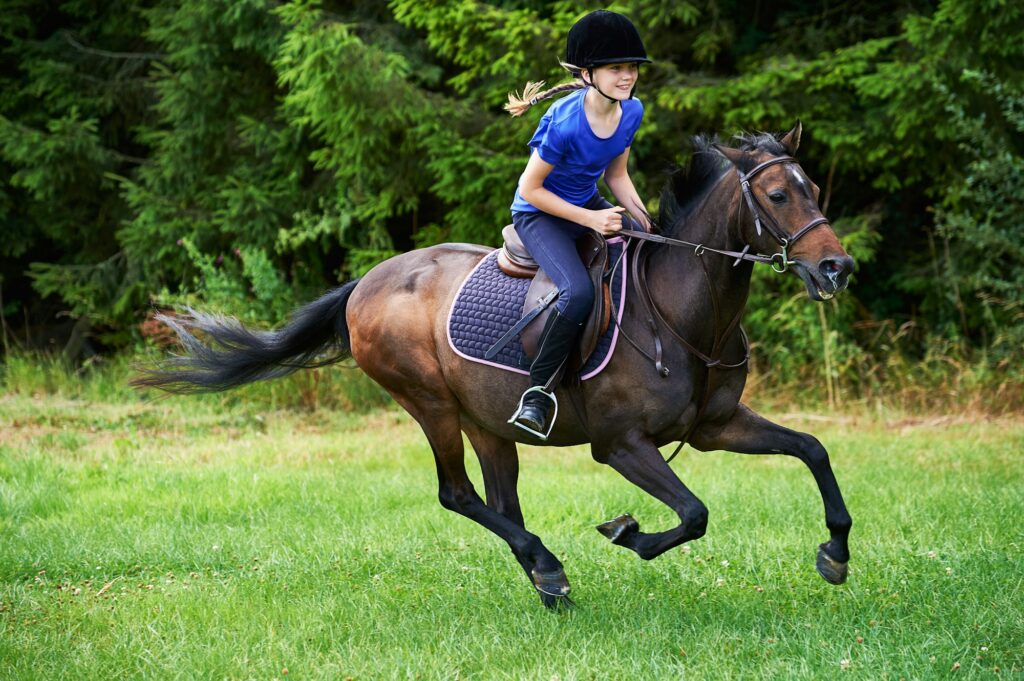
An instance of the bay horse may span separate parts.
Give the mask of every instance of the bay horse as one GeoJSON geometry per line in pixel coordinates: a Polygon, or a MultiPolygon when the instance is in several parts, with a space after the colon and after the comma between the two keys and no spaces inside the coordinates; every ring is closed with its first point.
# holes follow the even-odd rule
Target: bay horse
{"type": "MultiPolygon", "coordinates": [[[[847,580],[851,521],[824,447],[815,437],[770,422],[740,402],[746,378],[747,339],[739,323],[747,301],[753,266],[762,263],[798,274],[812,300],[821,301],[846,288],[853,264],[817,205],[819,191],[794,158],[803,128],[799,122],[786,135],[740,135],[734,148],[698,136],[690,165],[675,172],[661,195],[660,234],[635,233],[631,242],[633,283],[619,326],[625,338],[602,373],[590,380],[558,388],[563,403],[568,393],[576,409],[563,409],[546,445],[563,446],[591,443],[592,456],[671,508],[681,520],[676,527],[653,533],[641,532],[637,521],[627,514],[597,526],[608,539],[648,560],[705,534],[709,509],[679,480],[658,447],[684,441],[696,449],[795,456],[808,466],[820,491],[830,538],[817,549],[816,568],[824,579],[836,585],[847,580]]],[[[465,360],[450,348],[446,333],[447,315],[462,281],[492,249],[469,244],[442,244],[397,255],[294,312],[288,323],[277,331],[251,331],[232,319],[196,312],[164,319],[179,335],[186,353],[160,363],[134,380],[134,384],[178,392],[217,391],[350,357],[418,421],[429,442],[436,464],[441,505],[482,525],[506,542],[547,607],[569,604],[570,587],[561,563],[525,525],[517,493],[518,461],[516,442],[540,444],[533,436],[507,422],[529,380],[524,375],[465,360]],[[466,472],[462,433],[467,435],[481,467],[487,502],[478,495],[466,472]]]]}

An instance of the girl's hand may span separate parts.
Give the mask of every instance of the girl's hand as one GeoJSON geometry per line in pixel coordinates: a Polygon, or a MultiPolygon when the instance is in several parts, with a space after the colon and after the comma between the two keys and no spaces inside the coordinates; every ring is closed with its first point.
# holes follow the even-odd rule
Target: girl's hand
{"type": "Polygon", "coordinates": [[[626,208],[620,206],[612,207],[613,208],[591,211],[591,221],[587,226],[605,236],[613,235],[622,229],[622,215],[626,208]]]}

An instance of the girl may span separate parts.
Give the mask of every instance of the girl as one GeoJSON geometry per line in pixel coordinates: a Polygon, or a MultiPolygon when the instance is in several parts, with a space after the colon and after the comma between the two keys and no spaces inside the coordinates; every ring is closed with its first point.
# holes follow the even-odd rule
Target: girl
{"type": "Polygon", "coordinates": [[[510,422],[545,440],[553,424],[547,424],[556,378],[575,343],[593,303],[594,291],[576,249],[575,240],[589,229],[608,237],[622,229],[625,209],[641,224],[634,229],[649,229],[646,211],[629,177],[627,167],[630,145],[643,117],[643,105],[632,97],[639,74],[638,63],[650,63],[637,29],[625,16],[600,9],[577,20],[568,35],[564,67],[580,80],[540,92],[543,83],[528,83],[521,97],[510,94],[506,110],[516,117],[538,102],[569,90],[574,92],[552,105],[543,117],[528,145],[534,150],[520,180],[511,210],[516,232],[535,260],[560,289],[556,308],[547,321],[530,371],[531,387],[523,395],[510,422]],[[621,207],[613,207],[598,193],[597,182],[602,175],[621,207]]]}

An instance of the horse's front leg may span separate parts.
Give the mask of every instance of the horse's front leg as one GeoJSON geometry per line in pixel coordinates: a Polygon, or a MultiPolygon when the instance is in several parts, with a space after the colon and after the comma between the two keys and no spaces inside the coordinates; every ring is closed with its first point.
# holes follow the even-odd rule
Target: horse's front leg
{"type": "Polygon", "coordinates": [[[681,523],[676,528],[658,533],[643,533],[639,531],[639,524],[628,514],[599,525],[597,529],[614,543],[633,550],[642,558],[649,560],[683,543],[703,536],[706,530],[708,515],[707,508],[679,479],[668,465],[652,441],[642,436],[634,436],[610,446],[592,445],[592,452],[596,461],[609,465],[631,482],[672,508],[679,516],[681,523]]]}
{"type": "Polygon", "coordinates": [[[764,419],[741,403],[731,418],[723,423],[702,425],[696,429],[688,442],[701,451],[722,450],[750,454],[786,454],[798,458],[806,464],[811,471],[817,484],[824,504],[826,525],[831,535],[830,540],[819,546],[816,564],[817,570],[826,581],[839,585],[847,580],[849,559],[848,538],[852,522],[831,467],[827,451],[814,436],[788,429],[764,419]]]}

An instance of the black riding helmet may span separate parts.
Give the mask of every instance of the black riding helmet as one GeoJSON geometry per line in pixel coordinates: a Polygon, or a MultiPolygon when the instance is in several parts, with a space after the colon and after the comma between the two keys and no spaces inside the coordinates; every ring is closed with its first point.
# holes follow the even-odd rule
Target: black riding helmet
{"type": "Polygon", "coordinates": [[[650,63],[640,35],[631,21],[623,15],[605,10],[597,10],[586,15],[577,21],[569,31],[566,48],[566,63],[581,68],[591,69],[597,66],[616,63],[650,63]]]}

